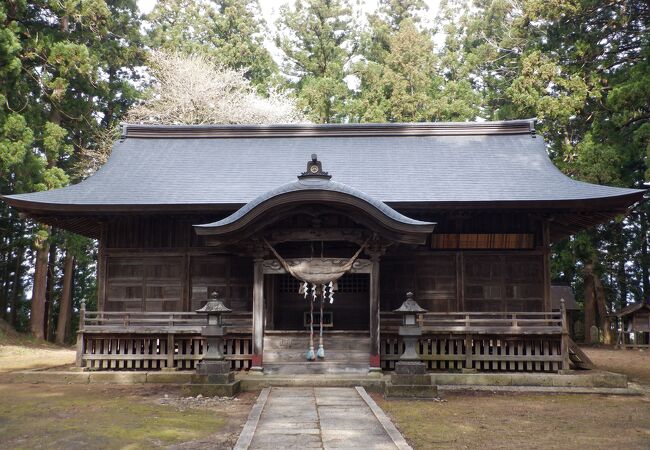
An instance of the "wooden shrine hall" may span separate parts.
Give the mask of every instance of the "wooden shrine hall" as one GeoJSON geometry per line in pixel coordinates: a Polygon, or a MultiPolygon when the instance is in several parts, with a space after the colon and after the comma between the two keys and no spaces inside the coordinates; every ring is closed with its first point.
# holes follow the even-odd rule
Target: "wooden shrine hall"
{"type": "Polygon", "coordinates": [[[98,172],[78,184],[56,190],[3,197],[6,202],[34,220],[99,240],[97,312],[82,310],[78,340],[78,365],[93,370],[194,369],[206,349],[200,330],[206,319],[195,314],[216,291],[232,311],[225,319],[229,329],[223,348],[234,369],[289,373],[312,372],[361,372],[392,369],[402,350],[395,312],[410,292],[425,311],[418,319],[423,331],[417,351],[429,370],[556,371],[569,368],[566,315],[551,305],[549,259],[550,243],[623,214],[643,197],[644,191],[588,184],[566,177],[549,161],[544,140],[536,134],[533,119],[501,122],[236,126],[167,126],[125,125],[109,160],[98,172]],[[313,278],[315,269],[338,273],[335,282],[305,283],[305,269],[313,278]],[[305,358],[314,339],[324,346],[324,357],[305,358]]]}

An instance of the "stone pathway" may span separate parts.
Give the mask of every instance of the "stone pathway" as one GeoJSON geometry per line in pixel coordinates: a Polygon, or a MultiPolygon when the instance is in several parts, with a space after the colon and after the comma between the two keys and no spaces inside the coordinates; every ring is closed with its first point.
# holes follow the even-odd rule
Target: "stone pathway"
{"type": "Polygon", "coordinates": [[[262,391],[235,446],[235,450],[260,449],[314,448],[321,449],[376,449],[405,450],[410,448],[402,436],[383,412],[361,387],[355,388],[267,388],[262,391]]]}

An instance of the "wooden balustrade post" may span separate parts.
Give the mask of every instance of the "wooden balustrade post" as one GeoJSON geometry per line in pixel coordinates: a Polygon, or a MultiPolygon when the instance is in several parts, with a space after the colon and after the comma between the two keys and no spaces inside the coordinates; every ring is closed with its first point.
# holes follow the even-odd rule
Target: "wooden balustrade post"
{"type": "Polygon", "coordinates": [[[175,346],[174,333],[170,331],[167,336],[167,343],[166,366],[165,370],[171,371],[175,370],[174,363],[175,350],[175,346]]]}
{"type": "Polygon", "coordinates": [[[472,373],[477,371],[473,367],[473,336],[470,334],[465,334],[465,366],[462,370],[462,372],[467,373],[472,373]]]}
{"type": "Polygon", "coordinates": [[[80,310],[79,325],[77,333],[76,352],[76,367],[84,367],[85,363],[83,359],[83,355],[85,351],[84,335],[86,310],[85,301],[83,298],[80,305],[80,310]]]}
{"type": "Polygon", "coordinates": [[[564,298],[560,298],[560,306],[562,329],[561,346],[562,366],[561,373],[568,373],[570,369],[569,346],[569,339],[568,326],[566,318],[566,310],[564,298]]]}

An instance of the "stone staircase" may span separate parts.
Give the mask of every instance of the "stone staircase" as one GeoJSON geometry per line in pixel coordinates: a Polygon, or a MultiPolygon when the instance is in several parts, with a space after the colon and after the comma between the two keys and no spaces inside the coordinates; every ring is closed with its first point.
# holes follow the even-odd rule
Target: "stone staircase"
{"type": "MultiPolygon", "coordinates": [[[[328,333],[324,335],[325,358],[307,362],[306,355],[309,344],[309,334],[304,332],[271,332],[266,335],[264,341],[264,353],[263,357],[264,373],[275,374],[362,374],[368,373],[370,345],[368,333],[359,332],[341,333],[328,333]]],[[[318,334],[314,335],[315,343],[315,352],[318,347],[318,334]]]]}

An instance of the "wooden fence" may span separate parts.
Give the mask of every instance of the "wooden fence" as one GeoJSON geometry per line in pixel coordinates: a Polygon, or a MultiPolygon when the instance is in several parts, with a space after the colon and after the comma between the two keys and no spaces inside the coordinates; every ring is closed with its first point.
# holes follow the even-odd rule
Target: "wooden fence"
{"type": "MultiPolygon", "coordinates": [[[[425,361],[429,370],[519,371],[534,372],[554,372],[568,369],[568,332],[564,314],[560,312],[488,312],[426,313],[419,316],[419,322],[424,334],[419,338],[417,350],[421,360],[425,361]]],[[[380,348],[382,370],[393,370],[405,346],[397,333],[401,319],[393,313],[383,313],[381,320],[381,337],[380,348]]]]}
{"type": "MultiPolygon", "coordinates": [[[[77,365],[92,370],[158,370],[165,369],[194,370],[198,361],[202,359],[205,348],[205,341],[201,334],[201,329],[206,323],[206,317],[195,313],[179,312],[162,313],[158,312],[89,312],[82,308],[80,326],[77,342],[77,365]]],[[[231,361],[232,370],[245,370],[250,368],[252,357],[252,320],[251,313],[230,313],[225,319],[228,333],[224,340],[223,349],[226,359],[231,361]]]]}

